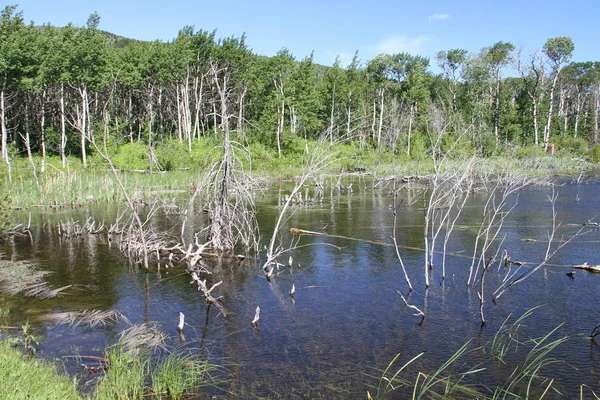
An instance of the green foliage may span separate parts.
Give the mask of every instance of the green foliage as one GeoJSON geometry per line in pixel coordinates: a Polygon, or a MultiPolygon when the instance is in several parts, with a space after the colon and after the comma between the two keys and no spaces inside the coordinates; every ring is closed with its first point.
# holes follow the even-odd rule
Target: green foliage
{"type": "Polygon", "coordinates": [[[590,150],[590,156],[591,160],[595,163],[600,163],[600,144],[596,144],[598,145],[594,145],[590,150]]]}
{"type": "Polygon", "coordinates": [[[188,150],[187,145],[178,143],[174,141],[169,141],[169,142],[160,144],[156,147],[155,154],[162,169],[166,171],[171,171],[181,169],[190,168],[194,166],[193,160],[192,156],[188,150]]]}
{"type": "Polygon", "coordinates": [[[3,192],[5,193],[0,194],[0,236],[10,228],[11,224],[11,215],[12,199],[8,192],[3,192]]]}
{"type": "Polygon", "coordinates": [[[537,158],[544,157],[546,154],[543,147],[538,146],[523,146],[525,147],[520,147],[516,149],[515,154],[516,159],[532,159],[537,158]]]}
{"type": "Polygon", "coordinates": [[[555,149],[556,153],[566,156],[581,157],[585,157],[588,152],[588,141],[580,137],[575,137],[568,135],[560,135],[554,137],[552,141],[555,145],[555,149]]]}
{"type": "Polygon", "coordinates": [[[149,168],[148,151],[148,147],[146,144],[138,142],[131,143],[127,143],[119,148],[116,155],[111,159],[116,168],[126,170],[145,170],[149,168]]]}

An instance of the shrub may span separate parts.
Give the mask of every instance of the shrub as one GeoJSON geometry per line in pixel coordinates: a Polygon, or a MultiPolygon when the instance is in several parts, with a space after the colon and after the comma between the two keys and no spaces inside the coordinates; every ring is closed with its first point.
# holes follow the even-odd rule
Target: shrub
{"type": "Polygon", "coordinates": [[[593,163],[600,163],[600,144],[595,144],[590,150],[590,157],[593,163]]]}
{"type": "Polygon", "coordinates": [[[571,156],[581,157],[586,155],[588,151],[588,142],[583,138],[564,135],[555,136],[553,141],[557,153],[562,155],[571,156]]]}
{"type": "Polygon", "coordinates": [[[515,153],[515,157],[519,159],[524,159],[533,158],[544,157],[546,154],[543,147],[537,146],[528,146],[517,148],[515,153]]]}
{"type": "Polygon", "coordinates": [[[138,142],[127,143],[120,147],[119,148],[116,155],[111,159],[116,168],[128,170],[144,170],[149,168],[148,153],[148,149],[146,144],[138,142]]]}

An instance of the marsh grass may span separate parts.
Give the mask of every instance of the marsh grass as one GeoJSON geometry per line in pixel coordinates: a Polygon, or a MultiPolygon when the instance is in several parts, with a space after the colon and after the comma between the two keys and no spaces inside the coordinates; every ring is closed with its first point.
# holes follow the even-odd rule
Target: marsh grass
{"type": "Polygon", "coordinates": [[[216,370],[216,366],[209,363],[208,361],[200,359],[195,356],[176,351],[170,354],[156,365],[151,372],[152,392],[154,397],[162,399],[178,399],[182,398],[187,394],[196,393],[201,387],[209,385],[211,386],[215,385],[211,373],[216,370]]]}
{"type": "Polygon", "coordinates": [[[104,311],[100,310],[82,310],[79,311],[56,313],[49,315],[46,319],[61,325],[68,325],[73,328],[76,328],[82,326],[89,328],[94,328],[98,326],[104,327],[108,324],[114,324],[121,320],[127,323],[130,323],[126,317],[117,310],[108,310],[104,311]]]}
{"type": "Polygon", "coordinates": [[[52,298],[60,295],[65,290],[71,287],[71,285],[58,288],[50,288],[43,278],[51,272],[39,270],[33,263],[20,261],[16,261],[0,260],[0,291],[10,295],[21,294],[28,297],[34,297],[42,299],[52,298]]]}
{"type": "MultiPolygon", "coordinates": [[[[15,159],[13,182],[9,186],[7,181],[0,179],[0,187],[5,186],[15,207],[83,205],[91,201],[125,201],[105,162],[99,161],[87,169],[83,169],[79,160],[70,157],[67,169],[62,169],[59,158],[49,158],[47,162],[48,170],[39,177],[39,186],[26,159],[15,159]]],[[[362,149],[354,142],[331,145],[331,152],[340,155],[328,167],[326,173],[352,172],[359,169],[376,175],[420,176],[434,174],[435,170],[434,161],[429,157],[406,158],[387,150],[379,150],[367,147],[362,149]]],[[[215,151],[202,150],[200,156],[180,149],[171,156],[176,167],[166,172],[151,174],[122,170],[120,176],[128,193],[141,192],[149,199],[161,192],[172,191],[190,191],[207,171],[207,167],[214,158],[215,151]],[[176,168],[187,167],[183,171],[176,168]]],[[[488,157],[477,163],[480,174],[500,173],[508,170],[522,173],[530,177],[537,177],[567,174],[579,174],[582,169],[588,168],[591,164],[582,158],[558,155],[554,157],[536,153],[527,157],[516,157],[513,151],[498,156],[488,157]]],[[[315,140],[298,139],[283,150],[281,158],[271,149],[259,143],[251,143],[248,147],[250,162],[244,161],[246,171],[254,178],[266,176],[277,179],[294,178],[302,173],[302,161],[304,154],[315,146],[315,140]]],[[[466,156],[448,160],[448,168],[453,168],[470,158],[466,156]]],[[[41,159],[35,158],[35,163],[40,164],[41,159]]]]}
{"type": "Polygon", "coordinates": [[[189,395],[198,394],[201,387],[217,385],[210,374],[218,368],[205,360],[191,354],[180,351],[175,351],[162,358],[153,356],[153,351],[132,351],[125,349],[122,340],[114,346],[108,349],[106,353],[106,373],[97,385],[93,395],[96,400],[157,398],[162,399],[181,399],[189,395]]]}
{"type": "MultiPolygon", "coordinates": [[[[525,320],[530,317],[535,309],[531,309],[511,322],[511,315],[504,321],[492,340],[485,346],[470,349],[470,340],[464,344],[433,372],[415,371],[416,360],[422,357],[424,353],[419,354],[398,367],[399,353],[380,373],[377,386],[373,388],[377,398],[386,398],[392,394],[396,395],[400,394],[405,398],[417,399],[430,398],[450,399],[457,398],[500,399],[529,398],[543,399],[550,394],[555,395],[562,395],[554,386],[554,379],[544,376],[544,368],[559,361],[551,357],[551,352],[567,340],[565,336],[556,338],[560,325],[541,337],[529,337],[523,330],[525,320]],[[493,358],[509,366],[508,355],[517,356],[526,351],[520,362],[516,363],[510,374],[503,383],[491,389],[477,380],[478,374],[487,369],[482,366],[468,366],[466,359],[469,353],[488,354],[493,358]]],[[[582,394],[585,388],[582,384],[579,390],[582,394]]]]}
{"type": "Polygon", "coordinates": [[[57,373],[55,366],[41,360],[28,357],[11,348],[10,344],[5,341],[0,341],[0,397],[7,399],[32,399],[61,400],[80,399],[81,397],[77,390],[76,383],[67,376],[57,373]]]}
{"type": "Polygon", "coordinates": [[[97,385],[95,392],[95,399],[100,400],[127,399],[142,399],[145,392],[145,380],[149,370],[149,361],[147,357],[142,357],[126,350],[121,346],[118,345],[107,350],[106,355],[108,369],[106,374],[97,385]]]}

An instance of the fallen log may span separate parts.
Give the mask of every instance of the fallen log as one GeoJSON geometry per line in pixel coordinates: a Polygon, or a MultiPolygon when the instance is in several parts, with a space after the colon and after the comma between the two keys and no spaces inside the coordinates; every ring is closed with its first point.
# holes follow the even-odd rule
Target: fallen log
{"type": "Polygon", "coordinates": [[[588,265],[588,263],[586,261],[585,263],[580,265],[576,265],[572,266],[572,268],[579,269],[594,273],[600,273],[600,265],[588,265]]]}

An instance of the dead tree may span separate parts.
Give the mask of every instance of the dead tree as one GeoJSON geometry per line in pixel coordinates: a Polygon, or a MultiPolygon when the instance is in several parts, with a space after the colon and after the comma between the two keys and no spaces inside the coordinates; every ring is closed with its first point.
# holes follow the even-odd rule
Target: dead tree
{"type": "Polygon", "coordinates": [[[212,165],[208,173],[201,181],[192,199],[200,194],[205,203],[204,207],[208,210],[209,222],[207,229],[207,241],[212,249],[220,252],[233,251],[236,245],[242,245],[247,250],[257,250],[258,246],[253,194],[253,182],[244,171],[243,163],[239,156],[241,154],[250,160],[249,154],[241,144],[231,140],[229,119],[234,115],[230,112],[230,102],[235,93],[235,88],[230,87],[232,73],[229,66],[220,66],[215,62],[210,62],[213,86],[217,93],[219,106],[220,127],[223,134],[222,156],[220,160],[212,165]]]}

